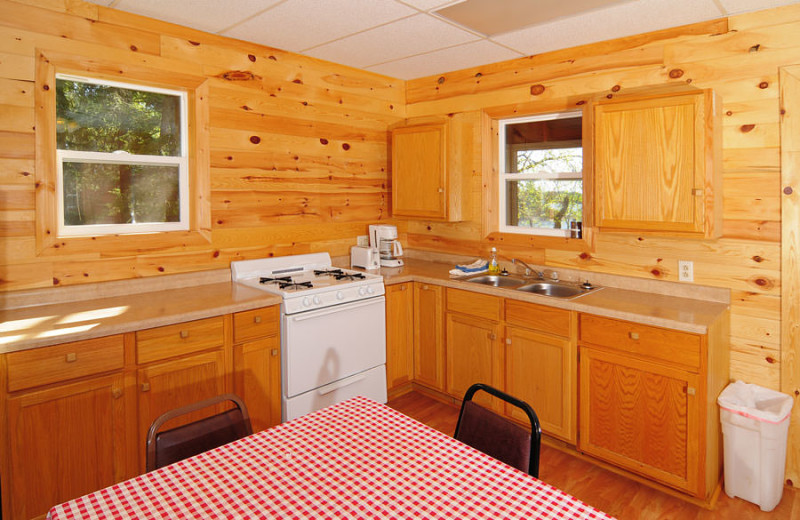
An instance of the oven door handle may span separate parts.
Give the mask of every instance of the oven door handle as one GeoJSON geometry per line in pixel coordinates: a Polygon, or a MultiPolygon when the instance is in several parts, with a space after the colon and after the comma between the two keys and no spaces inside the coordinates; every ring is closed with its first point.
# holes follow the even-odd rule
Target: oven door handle
{"type": "Polygon", "coordinates": [[[332,308],[315,311],[309,311],[305,313],[291,316],[291,320],[294,322],[298,322],[316,318],[322,316],[338,313],[345,310],[355,309],[368,306],[373,305],[380,301],[375,299],[365,302],[360,302],[338,306],[332,308]]]}
{"type": "Polygon", "coordinates": [[[366,375],[362,375],[353,378],[349,378],[336,384],[327,385],[325,388],[318,391],[319,395],[325,395],[345,387],[366,379],[366,375]]]}

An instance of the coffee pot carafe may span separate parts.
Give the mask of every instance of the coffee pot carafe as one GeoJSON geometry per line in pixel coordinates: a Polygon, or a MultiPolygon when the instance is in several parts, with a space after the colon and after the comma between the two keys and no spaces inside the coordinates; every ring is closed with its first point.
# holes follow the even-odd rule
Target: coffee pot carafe
{"type": "Polygon", "coordinates": [[[398,267],[404,265],[402,259],[400,258],[403,254],[403,249],[398,239],[398,235],[396,226],[388,225],[369,225],[370,247],[378,251],[380,256],[380,263],[382,267],[398,267]]]}

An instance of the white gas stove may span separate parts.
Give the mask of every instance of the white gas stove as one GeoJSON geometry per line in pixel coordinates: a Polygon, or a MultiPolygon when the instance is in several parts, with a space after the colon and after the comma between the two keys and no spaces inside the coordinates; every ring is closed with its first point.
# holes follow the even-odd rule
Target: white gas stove
{"type": "Polygon", "coordinates": [[[283,420],[289,420],[358,395],[364,395],[380,402],[386,402],[385,345],[385,303],[383,277],[375,274],[333,267],[328,252],[231,262],[232,281],[280,295],[282,299],[281,328],[282,402],[283,420]]]}
{"type": "Polygon", "coordinates": [[[333,267],[328,252],[231,262],[231,268],[233,281],[283,296],[284,313],[291,314],[377,297],[384,294],[383,278],[379,275],[346,269],[333,267]]]}

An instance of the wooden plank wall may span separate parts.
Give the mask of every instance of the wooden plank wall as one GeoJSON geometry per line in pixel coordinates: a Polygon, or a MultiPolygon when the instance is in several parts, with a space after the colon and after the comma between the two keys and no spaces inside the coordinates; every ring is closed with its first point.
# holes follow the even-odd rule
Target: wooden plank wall
{"type": "Polygon", "coordinates": [[[228,267],[230,260],[328,250],[332,255],[347,255],[357,235],[367,234],[367,225],[389,217],[388,128],[404,116],[404,82],[266,47],[244,43],[74,0],[0,1],[0,291],[71,284],[228,267]],[[209,77],[210,111],[212,243],[194,243],[166,249],[150,240],[131,238],[127,247],[104,254],[87,249],[71,254],[60,252],[37,256],[34,235],[34,60],[36,48],[63,50],[109,60],[123,52],[137,57],[160,56],[209,77]]]}
{"type": "MultiPolygon", "coordinates": [[[[726,19],[611,41],[409,81],[407,85],[407,116],[412,117],[476,112],[489,107],[562,103],[596,94],[611,96],[678,83],[714,89],[723,101],[723,237],[717,240],[675,239],[623,233],[595,233],[595,249],[588,255],[572,250],[529,251],[529,259],[549,265],[652,279],[678,281],[677,260],[693,260],[695,283],[731,289],[731,377],[781,390],[781,189],[780,124],[778,67],[800,63],[800,4],[726,19]]],[[[454,224],[409,221],[406,226],[408,247],[471,254],[479,247],[487,254],[490,244],[481,237],[481,174],[478,160],[473,175],[471,211],[468,221],[454,224]]],[[[787,479],[800,484],[800,424],[792,426],[792,439],[787,479]]],[[[504,252],[499,246],[501,256],[521,255],[519,250],[504,252]]],[[[798,230],[798,222],[789,222],[793,230],[798,230]]]]}

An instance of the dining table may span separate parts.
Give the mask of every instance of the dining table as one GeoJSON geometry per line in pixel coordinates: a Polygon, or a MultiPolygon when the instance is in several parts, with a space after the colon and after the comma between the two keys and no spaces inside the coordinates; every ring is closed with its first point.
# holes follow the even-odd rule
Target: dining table
{"type": "Polygon", "coordinates": [[[46,516],[51,520],[82,519],[164,519],[169,518],[240,519],[610,519],[608,515],[584,503],[557,488],[516,469],[380,403],[365,397],[355,397],[195,456],[53,507],[46,516]]]}

